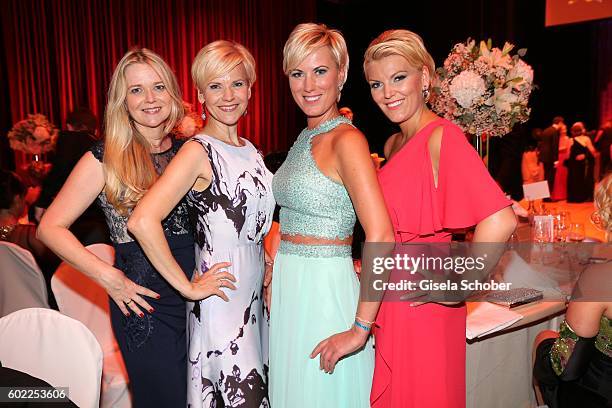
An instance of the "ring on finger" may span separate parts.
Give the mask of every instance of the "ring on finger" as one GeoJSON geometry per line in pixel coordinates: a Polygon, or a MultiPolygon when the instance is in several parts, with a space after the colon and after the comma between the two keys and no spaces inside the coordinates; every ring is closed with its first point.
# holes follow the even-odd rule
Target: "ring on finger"
{"type": "Polygon", "coordinates": [[[133,302],[133,299],[129,299],[126,303],[125,301],[125,304],[128,305],[133,302]]]}

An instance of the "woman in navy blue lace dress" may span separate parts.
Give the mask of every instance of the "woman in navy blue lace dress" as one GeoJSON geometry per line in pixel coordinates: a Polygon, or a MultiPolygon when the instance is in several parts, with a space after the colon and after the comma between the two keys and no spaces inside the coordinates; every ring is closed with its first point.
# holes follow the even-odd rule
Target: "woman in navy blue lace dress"
{"type": "MultiPolygon", "coordinates": [[[[219,287],[217,279],[203,278],[190,281],[194,265],[193,238],[184,202],[179,202],[164,221],[163,232],[172,254],[181,267],[174,273],[161,273],[153,267],[127,230],[127,219],[134,206],[162,172],[179,149],[180,143],[168,135],[183,114],[182,101],[176,79],[167,65],[159,56],[146,49],[129,51],[119,63],[111,80],[105,120],[105,142],[96,145],[82,157],[41,221],[38,231],[40,238],[63,259],[95,280],[106,290],[111,298],[111,316],[114,332],[126,364],[135,407],[181,407],[186,405],[186,369],[185,298],[201,300],[219,287]],[[68,228],[96,198],[105,214],[116,253],[115,266],[108,265],[84,248],[68,228]]],[[[225,265],[214,265],[213,270],[225,265]]]]}

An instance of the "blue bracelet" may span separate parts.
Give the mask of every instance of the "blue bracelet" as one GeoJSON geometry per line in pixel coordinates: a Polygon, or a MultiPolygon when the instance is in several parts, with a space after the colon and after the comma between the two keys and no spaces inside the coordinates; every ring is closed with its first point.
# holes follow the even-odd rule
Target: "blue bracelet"
{"type": "Polygon", "coordinates": [[[367,326],[356,320],[355,319],[354,324],[355,326],[367,332],[371,331],[370,330],[370,327],[367,326]]]}

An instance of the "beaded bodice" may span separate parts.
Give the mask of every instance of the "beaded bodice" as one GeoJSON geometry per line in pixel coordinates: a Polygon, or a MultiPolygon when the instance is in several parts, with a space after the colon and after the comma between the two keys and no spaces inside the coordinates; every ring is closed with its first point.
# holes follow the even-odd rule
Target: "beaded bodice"
{"type": "MultiPolygon", "coordinates": [[[[559,335],[552,347],[550,354],[550,358],[553,368],[557,375],[562,374],[572,354],[577,343],[581,338],[572,329],[565,320],[560,324],[559,335]]],[[[602,353],[612,358],[612,321],[603,315],[600,320],[600,328],[595,340],[595,347],[602,353]]]]}
{"type": "Polygon", "coordinates": [[[311,153],[311,146],[312,138],[320,134],[328,132],[343,123],[351,124],[349,119],[340,116],[325,122],[313,129],[304,129],[300,134],[289,152],[286,160],[276,173],[273,179],[273,190],[277,203],[281,206],[280,215],[280,226],[282,234],[302,235],[330,239],[344,239],[352,234],[356,218],[350,197],[345,187],[329,178],[320,171],[311,153]]]}
{"type": "Polygon", "coordinates": [[[607,316],[602,316],[600,322],[600,327],[595,343],[596,348],[601,352],[612,358],[612,320],[606,317],[607,316]]]}

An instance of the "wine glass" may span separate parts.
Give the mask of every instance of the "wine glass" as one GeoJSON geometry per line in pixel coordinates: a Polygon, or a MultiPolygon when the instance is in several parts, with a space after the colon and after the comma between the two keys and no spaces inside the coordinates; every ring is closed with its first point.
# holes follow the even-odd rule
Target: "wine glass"
{"type": "Polygon", "coordinates": [[[570,217],[569,212],[565,211],[561,211],[556,217],[556,224],[555,229],[556,237],[557,241],[561,242],[565,242],[567,238],[567,232],[569,228],[570,224],[570,217]]]}
{"type": "Polygon", "coordinates": [[[571,223],[569,232],[568,237],[569,241],[574,242],[582,242],[585,238],[585,228],[584,224],[580,223],[571,223]]]}

